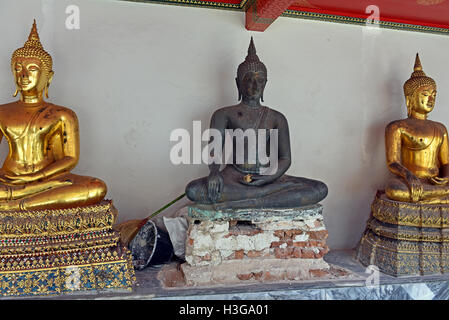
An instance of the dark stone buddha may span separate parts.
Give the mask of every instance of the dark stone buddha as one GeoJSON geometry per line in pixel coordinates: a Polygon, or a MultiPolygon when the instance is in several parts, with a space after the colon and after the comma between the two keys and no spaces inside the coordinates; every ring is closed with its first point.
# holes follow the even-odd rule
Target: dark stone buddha
{"type": "Polygon", "coordinates": [[[306,178],[290,176],[285,174],[291,164],[291,156],[289,130],[287,120],[282,113],[261,105],[264,90],[267,80],[267,69],[257,56],[252,38],[246,59],[238,68],[236,81],[241,102],[237,105],[221,108],[213,113],[209,127],[219,131],[224,141],[226,131],[240,129],[246,131],[247,129],[266,130],[265,154],[270,154],[269,163],[262,164],[258,156],[253,162],[249,161],[248,150],[255,150],[258,155],[259,139],[255,145],[251,145],[250,139],[245,140],[244,148],[245,152],[243,163],[237,163],[235,151],[232,164],[228,164],[220,171],[221,165],[216,163],[209,164],[210,172],[209,176],[192,181],[186,186],[186,195],[192,201],[199,204],[213,204],[216,209],[259,208],[281,208],[298,207],[316,204],[327,196],[328,190],[326,185],[322,182],[306,178]],[[277,130],[277,141],[271,141],[272,137],[268,132],[272,131],[277,130]],[[268,173],[267,168],[276,167],[268,173]],[[277,155],[275,159],[271,158],[273,154],[277,155]],[[276,152],[272,152],[274,147],[276,152]]]}

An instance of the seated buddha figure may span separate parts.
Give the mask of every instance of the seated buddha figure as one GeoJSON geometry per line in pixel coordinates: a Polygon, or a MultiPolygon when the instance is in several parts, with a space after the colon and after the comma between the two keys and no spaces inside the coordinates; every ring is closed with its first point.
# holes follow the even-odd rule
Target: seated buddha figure
{"type": "Polygon", "coordinates": [[[394,121],[387,126],[385,135],[387,164],[389,169],[396,177],[390,180],[385,190],[387,197],[395,201],[432,204],[441,204],[449,202],[449,149],[447,129],[443,124],[427,119],[428,114],[434,109],[436,94],[436,82],[431,78],[426,76],[424,72],[418,55],[417,54],[413,73],[410,78],[404,85],[404,90],[408,115],[406,119],[394,121]]]}
{"type": "MultiPolygon", "coordinates": [[[[287,120],[283,114],[279,112],[262,105],[264,89],[267,81],[267,69],[257,56],[252,37],[245,62],[239,64],[236,80],[240,103],[236,105],[220,108],[213,113],[210,123],[210,127],[219,131],[224,142],[226,130],[236,130],[240,129],[245,132],[249,129],[260,130],[277,129],[277,152],[272,153],[277,155],[277,166],[270,174],[262,173],[263,168],[270,165],[262,163],[258,157],[254,161],[250,161],[249,150],[255,150],[259,155],[258,145],[266,146],[265,154],[271,153],[269,149],[270,141],[265,144],[256,143],[250,146],[249,138],[244,145],[244,155],[242,163],[235,160],[230,164],[226,164],[222,169],[220,164],[212,163],[208,166],[210,171],[208,176],[192,181],[186,186],[186,196],[195,203],[212,205],[217,209],[260,208],[280,208],[297,207],[316,204],[327,196],[327,186],[322,182],[306,178],[290,176],[285,174],[291,163],[291,156],[289,130],[287,120]]],[[[265,137],[269,140],[271,136],[267,133],[265,137]]]]}
{"type": "Polygon", "coordinates": [[[90,205],[100,202],[106,194],[106,185],[101,180],[85,176],[81,176],[69,173],[77,164],[79,157],[79,130],[77,117],[73,110],[46,102],[43,98],[44,94],[48,99],[48,90],[53,76],[52,65],[52,57],[42,48],[35,21],[27,41],[22,48],[17,49],[12,55],[11,66],[16,86],[15,97],[20,91],[20,100],[0,106],[0,138],[5,137],[9,146],[9,152],[0,171],[0,210],[21,210],[58,209],[90,205]]]}

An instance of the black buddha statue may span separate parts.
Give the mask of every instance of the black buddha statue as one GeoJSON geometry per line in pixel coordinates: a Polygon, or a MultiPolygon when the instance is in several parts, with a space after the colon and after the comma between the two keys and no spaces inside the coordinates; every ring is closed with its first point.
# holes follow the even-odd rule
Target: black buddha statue
{"type": "MultiPolygon", "coordinates": [[[[310,179],[285,175],[291,163],[291,156],[289,130],[287,120],[283,114],[279,112],[262,105],[264,89],[267,81],[267,70],[256,54],[254,43],[252,37],[245,62],[239,64],[236,81],[240,104],[221,108],[213,113],[209,127],[219,131],[224,142],[226,131],[240,129],[244,131],[248,129],[272,131],[273,129],[277,130],[276,152],[272,153],[274,141],[270,141],[271,134],[266,133],[265,154],[270,154],[270,162],[273,162],[272,155],[277,154],[275,161],[277,161],[276,170],[268,174],[262,172],[273,163],[262,164],[257,156],[255,161],[248,161],[249,157],[245,154],[243,163],[237,163],[234,151],[234,158],[232,164],[228,164],[220,171],[221,165],[216,163],[209,164],[210,175],[193,181],[186,186],[186,195],[192,201],[199,204],[211,204],[217,209],[258,208],[285,208],[298,207],[316,204],[327,196],[328,190],[326,185],[322,182],[310,179]]],[[[246,153],[250,149],[254,150],[254,146],[249,144],[249,138],[245,143],[244,148],[246,153]]],[[[258,140],[255,146],[259,146],[258,140]]],[[[256,150],[258,155],[260,150],[256,150]]]]}

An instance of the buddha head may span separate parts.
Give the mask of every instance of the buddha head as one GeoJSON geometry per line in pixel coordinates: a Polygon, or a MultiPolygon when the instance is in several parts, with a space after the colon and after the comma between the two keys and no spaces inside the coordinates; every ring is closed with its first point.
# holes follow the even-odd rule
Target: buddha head
{"type": "Polygon", "coordinates": [[[48,89],[52,80],[53,75],[52,66],[52,57],[44,50],[39,38],[35,21],[34,21],[30,34],[23,47],[16,50],[14,52],[11,59],[11,66],[15,81],[16,88],[15,97],[20,90],[22,97],[31,96],[42,97],[44,90],[47,98],[48,96],[48,89]]]}
{"type": "Polygon", "coordinates": [[[435,103],[436,93],[436,84],[434,80],[426,75],[422,69],[422,66],[418,55],[417,53],[415,62],[414,71],[411,76],[410,79],[405,82],[404,87],[404,91],[408,113],[409,117],[413,111],[422,114],[426,114],[432,111],[434,107],[435,103]]]}
{"type": "Polygon", "coordinates": [[[263,94],[264,90],[267,80],[267,70],[265,66],[259,59],[256,53],[255,45],[254,44],[252,36],[248,50],[248,54],[244,62],[238,66],[236,81],[237,86],[239,94],[239,101],[242,97],[246,97],[250,99],[255,100],[261,99],[263,102],[263,94]]]}

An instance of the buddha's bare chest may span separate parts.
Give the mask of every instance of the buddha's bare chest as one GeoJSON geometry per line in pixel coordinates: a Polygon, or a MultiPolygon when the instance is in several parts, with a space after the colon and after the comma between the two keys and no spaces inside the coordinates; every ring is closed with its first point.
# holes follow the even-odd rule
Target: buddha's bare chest
{"type": "Polygon", "coordinates": [[[422,127],[411,128],[407,128],[402,131],[402,142],[404,147],[410,150],[425,150],[430,148],[435,150],[441,143],[442,139],[442,135],[439,129],[435,126],[420,126],[422,127]]]}
{"type": "Polygon", "coordinates": [[[0,114],[0,123],[2,131],[10,142],[20,144],[24,141],[35,140],[37,141],[42,140],[54,129],[58,122],[57,118],[53,117],[51,113],[22,110],[5,115],[0,114]]]}
{"type": "Polygon", "coordinates": [[[273,119],[270,119],[267,115],[260,112],[254,112],[256,111],[248,112],[243,112],[240,111],[232,113],[229,117],[228,126],[229,129],[240,129],[244,130],[251,129],[274,129],[273,119]]]}

